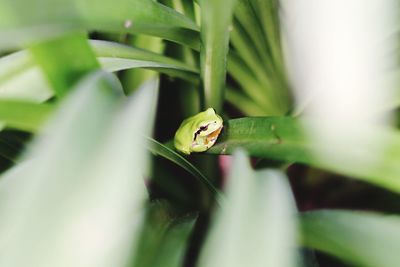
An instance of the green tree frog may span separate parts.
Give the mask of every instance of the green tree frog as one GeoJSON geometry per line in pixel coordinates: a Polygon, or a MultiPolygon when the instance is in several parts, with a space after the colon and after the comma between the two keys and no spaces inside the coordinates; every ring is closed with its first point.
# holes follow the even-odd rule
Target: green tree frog
{"type": "Polygon", "coordinates": [[[208,108],[207,110],[199,113],[193,116],[186,119],[182,122],[175,135],[174,142],[175,147],[180,151],[186,154],[190,154],[192,152],[201,152],[205,151],[214,145],[222,129],[223,125],[223,121],[221,117],[214,112],[216,111],[212,108],[208,108]]]}

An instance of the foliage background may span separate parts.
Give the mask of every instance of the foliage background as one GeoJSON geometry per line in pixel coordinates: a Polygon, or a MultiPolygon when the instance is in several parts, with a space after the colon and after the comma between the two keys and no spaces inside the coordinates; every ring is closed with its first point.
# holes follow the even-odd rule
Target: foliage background
{"type": "MultiPolygon", "coordinates": [[[[373,144],[357,142],[366,132],[344,134],[353,143],[334,137],[326,148],[336,156],[326,162],[317,152],[322,144],[304,128],[302,106],[294,100],[295,89],[289,80],[282,39],[283,25],[288,1],[266,0],[166,0],[158,2],[149,0],[123,0],[105,1],[83,0],[0,0],[0,122],[0,161],[2,174],[0,186],[0,266],[94,266],[176,267],[181,266],[371,266],[398,266],[400,242],[400,193],[400,134],[397,126],[373,125],[373,144]],[[224,118],[224,129],[216,145],[207,152],[184,157],[174,150],[171,141],[181,121],[207,107],[214,107],[224,118]],[[380,155],[373,148],[380,143],[380,155]]],[[[397,98],[382,109],[397,114],[397,98]]]]}

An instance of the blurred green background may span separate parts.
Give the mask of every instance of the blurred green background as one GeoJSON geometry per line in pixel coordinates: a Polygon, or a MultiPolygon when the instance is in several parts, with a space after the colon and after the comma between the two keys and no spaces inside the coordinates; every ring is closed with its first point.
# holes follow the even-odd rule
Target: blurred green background
{"type": "MultiPolygon", "coordinates": [[[[379,136],[388,141],[381,158],[371,167],[368,148],[339,147],[339,159],[324,163],[314,152],[319,144],[305,132],[294,99],[294,88],[290,85],[282,41],[282,22],[286,13],[279,0],[163,0],[116,0],[112,1],[76,0],[0,0],[0,200],[0,266],[149,267],[235,267],[344,266],[399,267],[400,231],[400,133],[397,126],[379,128],[379,136]],[[174,149],[172,139],[182,120],[208,108],[213,107],[224,119],[224,128],[215,146],[206,152],[185,156],[174,149]],[[353,156],[352,149],[362,152],[353,156]]],[[[384,108],[398,114],[397,105],[389,104],[384,108]]]]}

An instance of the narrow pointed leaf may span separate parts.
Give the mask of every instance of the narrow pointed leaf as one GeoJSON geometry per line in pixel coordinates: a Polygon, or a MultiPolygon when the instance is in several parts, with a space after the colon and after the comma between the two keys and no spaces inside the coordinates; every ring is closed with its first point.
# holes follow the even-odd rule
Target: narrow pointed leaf
{"type": "Polygon", "coordinates": [[[217,199],[217,201],[223,197],[219,191],[205,175],[200,172],[197,168],[182,156],[176,152],[172,149],[162,144],[151,138],[148,138],[149,145],[149,149],[153,154],[161,156],[178,165],[187,171],[202,182],[207,188],[217,199]]]}
{"type": "Polygon", "coordinates": [[[295,263],[296,226],[294,222],[295,207],[289,187],[283,174],[277,171],[267,170],[255,172],[251,169],[249,162],[244,153],[240,152],[235,154],[227,185],[226,200],[213,219],[210,233],[202,251],[198,267],[215,267],[226,266],[235,267],[250,266],[255,267],[270,266],[293,267],[295,263]]]}
{"type": "Polygon", "coordinates": [[[204,103],[205,107],[211,107],[216,108],[217,112],[221,112],[224,97],[224,93],[226,74],[226,62],[229,46],[229,30],[236,0],[217,1],[211,0],[200,0],[201,12],[201,37],[202,41],[201,54],[201,69],[202,79],[204,86],[204,103]]]}

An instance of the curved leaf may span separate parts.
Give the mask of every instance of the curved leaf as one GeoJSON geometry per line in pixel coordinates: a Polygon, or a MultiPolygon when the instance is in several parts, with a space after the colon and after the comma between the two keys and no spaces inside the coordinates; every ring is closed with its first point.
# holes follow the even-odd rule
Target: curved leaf
{"type": "MultiPolygon", "coordinates": [[[[127,46],[112,42],[92,40],[88,43],[90,43],[103,68],[109,71],[114,71],[131,68],[147,68],[164,73],[171,76],[181,78],[189,81],[193,83],[198,83],[198,69],[174,59],[142,49],[127,46]]],[[[38,66],[36,66],[31,55],[25,51],[22,51],[0,58],[0,98],[27,100],[35,102],[42,102],[53,96],[53,92],[38,66]]]]}
{"type": "Polygon", "coordinates": [[[118,33],[142,33],[156,36],[187,45],[195,49],[199,49],[199,36],[196,24],[186,17],[163,5],[151,0],[117,0],[113,1],[83,0],[34,0],[30,1],[20,0],[2,0],[0,4],[0,33],[2,37],[0,41],[0,48],[7,48],[24,45],[35,40],[58,36],[66,32],[74,30],[93,30],[118,33]]]}
{"type": "Polygon", "coordinates": [[[149,144],[149,149],[153,154],[162,156],[163,157],[178,165],[187,171],[202,182],[213,194],[216,198],[217,202],[224,197],[222,195],[219,191],[210,181],[207,177],[206,177],[193,165],[178,153],[166,146],[151,138],[148,138],[149,144]]]}

